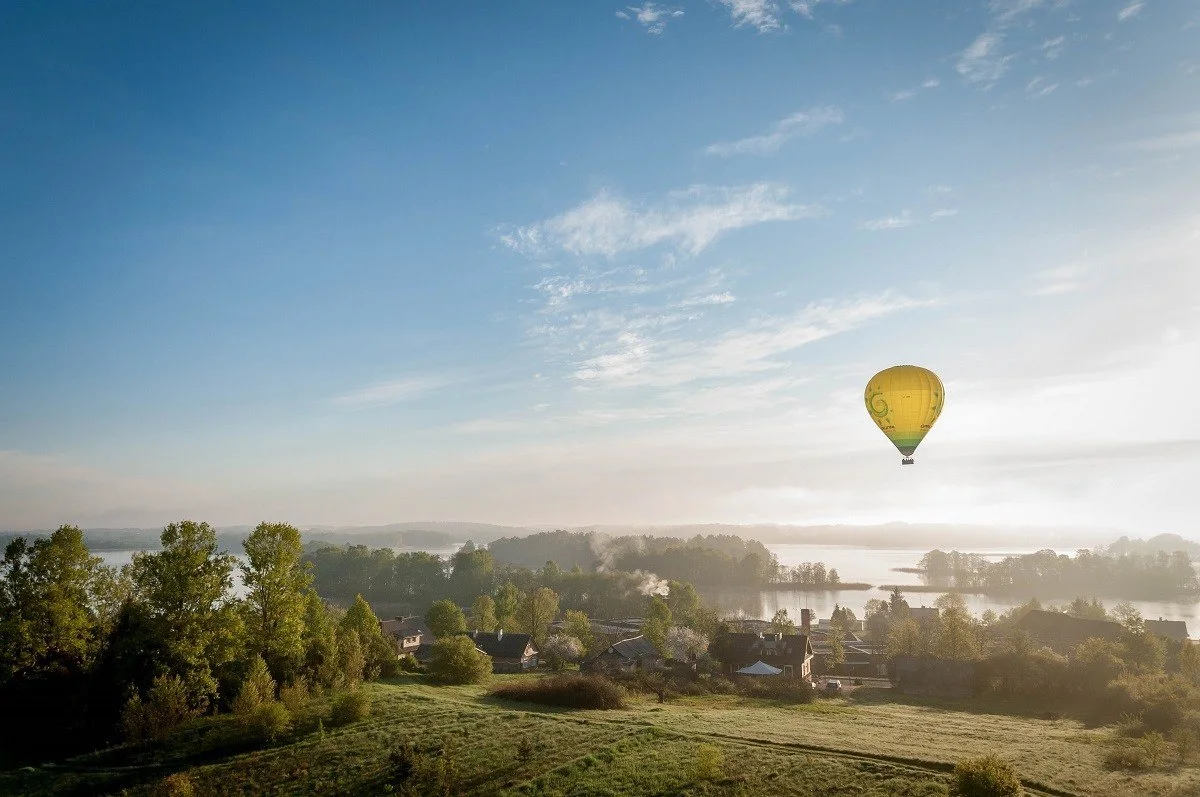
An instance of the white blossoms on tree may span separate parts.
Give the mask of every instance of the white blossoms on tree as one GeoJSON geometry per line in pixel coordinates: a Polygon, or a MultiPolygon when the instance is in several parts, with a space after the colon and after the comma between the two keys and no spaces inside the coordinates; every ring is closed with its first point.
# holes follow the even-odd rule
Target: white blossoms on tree
{"type": "Polygon", "coordinates": [[[670,627],[667,632],[664,646],[667,656],[679,660],[684,660],[696,657],[707,650],[709,643],[707,636],[690,628],[680,626],[670,627]]]}
{"type": "Polygon", "coordinates": [[[560,668],[565,663],[578,661],[582,657],[584,649],[582,643],[575,637],[559,633],[549,636],[541,649],[548,662],[556,669],[560,668]]]}

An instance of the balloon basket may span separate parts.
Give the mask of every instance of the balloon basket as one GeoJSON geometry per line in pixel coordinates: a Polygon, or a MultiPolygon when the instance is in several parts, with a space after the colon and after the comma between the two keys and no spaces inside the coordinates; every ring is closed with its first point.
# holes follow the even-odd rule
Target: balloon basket
{"type": "Polygon", "coordinates": [[[914,463],[914,460],[911,458],[902,458],[902,464],[905,465],[910,465],[914,463]]]}

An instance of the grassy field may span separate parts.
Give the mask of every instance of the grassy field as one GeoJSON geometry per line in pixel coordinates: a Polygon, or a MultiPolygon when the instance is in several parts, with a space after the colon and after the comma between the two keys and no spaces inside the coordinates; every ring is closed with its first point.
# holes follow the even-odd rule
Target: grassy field
{"type": "MultiPolygon", "coordinates": [[[[1085,795],[1200,795],[1200,769],[1134,775],[1104,770],[1099,759],[1112,731],[1087,728],[1073,720],[1047,720],[996,713],[957,710],[954,705],[895,700],[864,690],[856,697],[789,706],[735,697],[682,698],[663,704],[635,697],[628,709],[602,712],[543,709],[489,698],[482,687],[435,687],[409,676],[369,686],[374,708],[368,720],[318,732],[315,716],[299,723],[295,734],[271,747],[253,749],[233,743],[231,718],[203,719],[160,747],[118,747],[55,766],[0,774],[0,794],[56,795],[149,794],[168,773],[186,771],[200,795],[398,794],[393,751],[408,740],[445,771],[446,793],[469,795],[832,795],[933,797],[946,794],[950,767],[961,757],[995,752],[1012,761],[1032,794],[1085,795]],[[716,775],[706,775],[699,763],[703,755],[719,757],[716,775]]],[[[436,793],[428,781],[416,793],[436,793]]]]}

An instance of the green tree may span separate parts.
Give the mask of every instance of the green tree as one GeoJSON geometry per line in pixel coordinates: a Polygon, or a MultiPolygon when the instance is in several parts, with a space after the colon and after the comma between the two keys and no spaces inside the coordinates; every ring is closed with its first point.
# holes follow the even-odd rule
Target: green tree
{"type": "Polygon", "coordinates": [[[584,648],[585,652],[590,653],[595,643],[595,639],[591,629],[591,625],[588,616],[581,610],[567,610],[564,615],[564,626],[563,633],[580,641],[584,648]]]}
{"type": "Polygon", "coordinates": [[[794,634],[796,630],[795,624],[790,618],[786,608],[779,608],[772,617],[771,623],[772,631],[776,633],[789,634],[794,634]]]}
{"type": "Polygon", "coordinates": [[[345,686],[349,688],[356,688],[363,680],[367,663],[366,656],[358,634],[354,628],[339,628],[337,635],[337,647],[340,681],[345,686]]]}
{"type": "Polygon", "coordinates": [[[477,683],[486,679],[491,672],[492,666],[490,657],[478,650],[472,640],[467,635],[455,635],[441,638],[434,643],[429,667],[431,675],[438,681],[448,684],[460,684],[477,683]]]}
{"type": "Polygon", "coordinates": [[[1073,616],[1086,619],[1105,620],[1109,619],[1108,615],[1102,603],[1093,597],[1090,601],[1082,597],[1075,597],[1068,606],[1066,612],[1073,616]]]}
{"type": "Polygon", "coordinates": [[[524,632],[532,636],[536,644],[540,646],[545,641],[550,623],[554,621],[559,609],[559,597],[555,592],[547,587],[541,587],[529,594],[521,603],[518,609],[517,619],[518,625],[524,632]]]}
{"type": "Polygon", "coordinates": [[[425,617],[428,628],[436,639],[463,632],[467,630],[467,623],[466,618],[460,607],[453,601],[449,599],[442,599],[432,604],[425,617]]]}
{"type": "Polygon", "coordinates": [[[275,700],[276,682],[272,677],[267,664],[261,655],[255,655],[251,662],[246,676],[240,690],[231,707],[233,712],[243,716],[247,716],[264,703],[275,700]]]}
{"type": "Polygon", "coordinates": [[[935,603],[941,611],[937,628],[936,655],[944,659],[967,661],[978,659],[980,651],[978,639],[974,622],[961,595],[954,593],[948,593],[938,599],[935,603]]]}
{"type": "Polygon", "coordinates": [[[203,708],[216,696],[215,670],[235,659],[244,643],[244,633],[240,615],[230,593],[234,557],[219,553],[215,530],[206,523],[183,521],[167,525],[161,536],[161,551],[135,554],[130,569],[136,598],[145,606],[168,657],[168,670],[184,679],[193,706],[203,708]]]}
{"type": "Polygon", "coordinates": [[[826,658],[826,669],[830,672],[835,672],[845,661],[845,655],[843,643],[845,636],[844,629],[840,623],[831,623],[829,631],[827,635],[827,644],[829,645],[830,651],[826,658]]]}
{"type": "Polygon", "coordinates": [[[495,610],[498,628],[515,627],[517,611],[524,597],[519,589],[510,581],[505,581],[495,592],[495,610]]]}
{"type": "Polygon", "coordinates": [[[1178,655],[1178,662],[1180,673],[1194,685],[1200,686],[1200,646],[1187,640],[1182,645],[1178,655]]]}
{"type": "Polygon", "coordinates": [[[909,607],[899,586],[895,586],[892,590],[889,599],[889,612],[893,619],[901,619],[908,616],[909,607]]]}
{"type": "Polygon", "coordinates": [[[893,623],[887,639],[887,653],[890,658],[901,656],[917,656],[921,654],[921,630],[917,622],[910,618],[906,618],[901,621],[893,623]]]}
{"type": "Polygon", "coordinates": [[[44,671],[51,668],[87,669],[101,642],[102,618],[97,599],[107,580],[113,579],[110,569],[102,567],[100,558],[91,556],[77,527],[62,526],[47,538],[37,540],[30,545],[24,538],[17,538],[6,546],[4,557],[0,562],[0,682],[31,671],[44,671]]]}
{"type": "Polygon", "coordinates": [[[473,603],[470,620],[471,627],[479,631],[494,632],[497,627],[497,620],[494,601],[491,596],[485,594],[477,597],[473,603]]]}
{"type": "Polygon", "coordinates": [[[339,622],[339,628],[343,630],[353,629],[357,634],[365,661],[364,676],[365,680],[373,680],[383,673],[390,674],[394,668],[398,650],[383,635],[378,618],[362,595],[357,595],[355,601],[347,610],[339,622]]]}
{"type": "Polygon", "coordinates": [[[284,523],[259,523],[243,543],[248,562],[241,567],[246,590],[244,615],[249,649],[262,656],[276,680],[283,681],[296,675],[303,662],[305,651],[304,637],[307,593],[312,581],[308,565],[302,562],[302,545],[300,531],[284,523]]]}
{"type": "Polygon", "coordinates": [[[643,634],[653,643],[658,650],[663,651],[665,646],[667,631],[673,626],[673,617],[670,607],[660,595],[652,595],[649,599],[642,629],[643,634]]]}
{"type": "Polygon", "coordinates": [[[691,582],[673,580],[668,582],[667,603],[671,610],[673,616],[677,622],[687,625],[692,626],[696,619],[697,613],[701,605],[699,597],[691,582]]]}
{"type": "Polygon", "coordinates": [[[305,651],[304,666],[306,677],[315,687],[331,688],[336,682],[341,671],[339,661],[336,626],[327,607],[314,590],[309,589],[305,596],[304,634],[303,639],[305,651]]]}

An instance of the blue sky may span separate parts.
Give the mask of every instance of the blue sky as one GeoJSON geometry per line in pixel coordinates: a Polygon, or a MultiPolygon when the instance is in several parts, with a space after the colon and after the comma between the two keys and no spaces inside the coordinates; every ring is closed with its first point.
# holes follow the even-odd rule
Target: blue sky
{"type": "Polygon", "coordinates": [[[942,2],[708,0],[644,5],[544,2],[509,4],[9,4],[0,47],[0,527],[157,524],[187,515],[229,525],[277,517],[306,525],[446,519],[519,523],[822,522],[942,521],[1113,526],[1138,532],[1191,530],[1189,489],[1200,474],[1200,437],[1185,415],[1200,386],[1200,10],[1188,3],[1025,0],[942,2]],[[904,361],[933,367],[947,384],[946,411],[918,453],[918,467],[904,469],[862,408],[861,388],[876,370],[904,361]]]}

